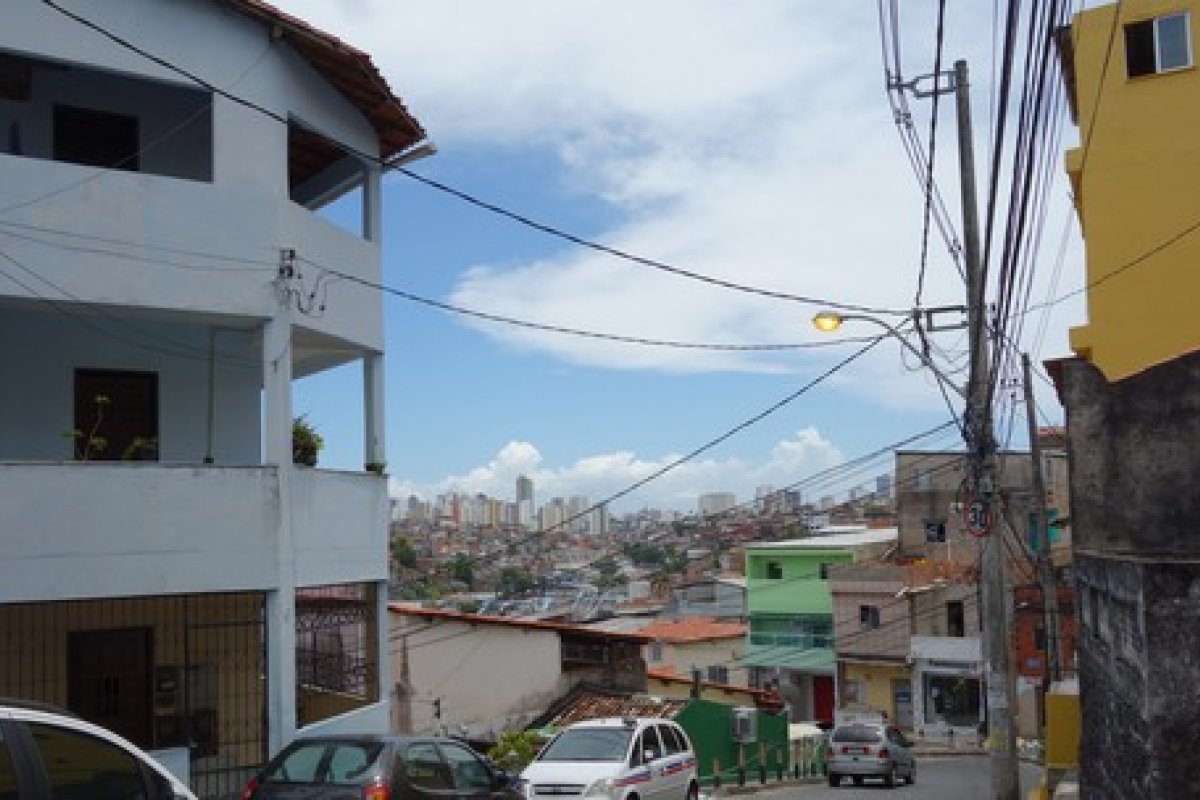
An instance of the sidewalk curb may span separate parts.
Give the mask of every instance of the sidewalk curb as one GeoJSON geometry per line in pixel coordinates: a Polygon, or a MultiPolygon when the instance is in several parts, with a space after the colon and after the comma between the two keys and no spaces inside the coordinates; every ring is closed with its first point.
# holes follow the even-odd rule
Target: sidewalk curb
{"type": "Polygon", "coordinates": [[[826,779],[822,776],[809,776],[800,778],[786,778],[782,780],[775,780],[764,783],[750,782],[740,786],[736,785],[724,785],[714,789],[702,790],[700,794],[700,800],[711,800],[715,798],[729,797],[752,794],[762,791],[804,785],[824,783],[826,779]]]}

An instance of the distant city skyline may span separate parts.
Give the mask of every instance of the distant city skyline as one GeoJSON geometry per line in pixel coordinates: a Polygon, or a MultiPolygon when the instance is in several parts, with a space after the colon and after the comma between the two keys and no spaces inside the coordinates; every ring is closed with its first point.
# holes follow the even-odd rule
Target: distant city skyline
{"type": "MultiPolygon", "coordinates": [[[[386,177],[383,204],[387,385],[387,468],[395,497],[465,491],[507,496],[521,473],[535,480],[539,498],[586,496],[595,502],[638,487],[612,504],[615,512],[651,507],[694,513],[700,494],[720,489],[750,500],[761,484],[784,488],[951,419],[935,380],[892,339],[855,356],[883,327],[859,319],[833,335],[818,333],[808,322],[828,302],[895,310],[883,322],[907,320],[920,268],[919,305],[962,304],[965,295],[952,250],[939,234],[923,238],[923,199],[884,90],[877,10],[872,3],[798,4],[787,0],[539,3],[518,2],[532,22],[514,27],[509,6],[471,0],[441,5],[279,0],[282,7],[369,53],[437,145],[437,153],[386,177]]],[[[1050,171],[1043,252],[1028,254],[1060,268],[1039,271],[1027,293],[1044,301],[1012,346],[1040,359],[1069,353],[1066,328],[1083,320],[1083,300],[1072,296],[1084,271],[1063,171],[1050,171]]],[[[358,412],[346,400],[363,384],[360,372],[351,368],[297,383],[295,406],[326,438],[320,465],[359,470],[364,464],[358,412]]],[[[990,118],[992,38],[979,15],[965,7],[946,14],[945,36],[971,64],[976,118],[990,118]]],[[[905,5],[898,26],[912,76],[931,73],[935,16],[931,5],[905,5]]],[[[929,345],[946,374],[961,380],[965,349],[959,331],[929,335],[929,345]]],[[[935,172],[940,186],[954,186],[953,115],[947,114],[935,172]]],[[[910,106],[914,129],[928,132],[935,103],[921,99],[910,106]]],[[[333,222],[359,223],[362,210],[350,203],[330,211],[333,222]]],[[[1062,418],[1052,391],[1041,381],[1036,388],[1049,418],[1062,418]]],[[[861,482],[798,487],[811,498],[861,482]]],[[[962,437],[952,430],[928,447],[941,450],[962,437]]],[[[346,285],[333,283],[328,302],[341,302],[346,285]]]]}

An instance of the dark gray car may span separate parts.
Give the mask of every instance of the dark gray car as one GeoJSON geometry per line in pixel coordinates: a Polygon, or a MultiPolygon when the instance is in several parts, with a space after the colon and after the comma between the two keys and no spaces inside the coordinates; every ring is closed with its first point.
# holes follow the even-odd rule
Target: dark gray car
{"type": "Polygon", "coordinates": [[[844,777],[852,777],[855,785],[861,785],[865,777],[881,778],[886,786],[894,787],[902,777],[911,785],[916,780],[916,760],[912,751],[912,744],[897,727],[885,724],[857,722],[838,726],[831,733],[826,765],[829,786],[838,786],[844,777]]]}
{"type": "Polygon", "coordinates": [[[522,794],[515,779],[457,740],[441,737],[361,735],[298,738],[283,749],[250,781],[241,796],[241,800],[522,800],[522,794]]]}

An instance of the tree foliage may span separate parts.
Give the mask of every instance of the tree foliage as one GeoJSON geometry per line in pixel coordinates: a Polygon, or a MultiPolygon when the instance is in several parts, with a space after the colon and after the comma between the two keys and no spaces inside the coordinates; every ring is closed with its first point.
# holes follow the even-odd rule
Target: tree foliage
{"type": "Polygon", "coordinates": [[[515,597],[525,594],[536,586],[536,580],[529,570],[519,567],[503,567],[497,578],[497,590],[500,595],[506,597],[515,597]]]}
{"type": "Polygon", "coordinates": [[[508,771],[517,773],[531,762],[541,746],[541,739],[535,731],[507,731],[501,734],[496,744],[488,750],[487,756],[508,771]]]}
{"type": "Polygon", "coordinates": [[[392,546],[392,554],[394,559],[402,566],[408,568],[412,568],[416,567],[417,561],[417,556],[416,552],[408,538],[403,536],[397,536],[393,539],[392,546]]]}
{"type": "Polygon", "coordinates": [[[457,554],[449,566],[450,574],[453,580],[457,580],[464,584],[469,588],[474,588],[475,572],[474,565],[468,556],[461,554],[457,554]]]}

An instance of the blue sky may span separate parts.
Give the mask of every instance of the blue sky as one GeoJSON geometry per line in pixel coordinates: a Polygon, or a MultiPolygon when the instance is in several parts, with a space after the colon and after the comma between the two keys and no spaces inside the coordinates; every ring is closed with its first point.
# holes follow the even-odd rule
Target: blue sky
{"type": "MultiPolygon", "coordinates": [[[[890,309],[912,308],[921,251],[923,197],[901,145],[886,98],[876,4],[770,0],[738,4],[708,0],[466,1],[406,5],[382,0],[277,0],[281,7],[367,51],[439,147],[437,156],[412,164],[412,171],[574,235],[719,279],[786,293],[890,309]]],[[[511,499],[517,474],[534,477],[537,502],[580,493],[595,501],[615,493],[775,404],[854,351],[857,345],[779,352],[738,353],[636,346],[486,323],[387,297],[388,469],[395,495],[480,492],[511,499]]],[[[716,287],[580,248],[393,173],[385,186],[385,284],[429,299],[544,324],[650,339],[749,345],[818,342],[879,333],[871,323],[849,324],[831,337],[811,328],[815,306],[716,287]]],[[[654,506],[692,512],[699,493],[730,490],[745,502],[759,485],[782,486],[944,422],[949,414],[931,376],[889,340],[784,408],[615,504],[616,512],[654,506]]],[[[327,437],[323,466],[359,468],[362,454],[359,371],[346,369],[300,383],[295,404],[327,437]]],[[[1061,172],[1055,175],[1033,301],[1054,299],[1082,284],[1081,251],[1061,172]]],[[[950,5],[943,58],[971,60],[979,159],[985,155],[993,32],[987,16],[950,5]]],[[[1066,328],[1084,321],[1078,297],[1032,318],[1021,346],[1039,360],[1068,354],[1066,328]]],[[[905,77],[932,72],[935,0],[901,4],[905,77]]],[[[937,234],[930,241],[923,305],[962,303],[964,287],[937,234]]],[[[941,102],[936,176],[956,225],[959,218],[952,102],[941,102]]],[[[962,365],[961,332],[937,334],[938,359],[948,373],[962,365]]],[[[914,121],[927,145],[931,101],[913,99],[914,121]]],[[[1062,419],[1051,390],[1038,382],[1043,420],[1062,419]]],[[[926,442],[933,447],[957,446],[952,432],[926,442]]],[[[1022,408],[1011,444],[1024,447],[1022,408]]],[[[1063,146],[1073,146],[1077,133],[1066,123],[1063,146]]]]}

